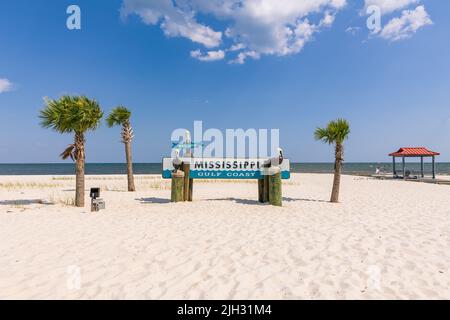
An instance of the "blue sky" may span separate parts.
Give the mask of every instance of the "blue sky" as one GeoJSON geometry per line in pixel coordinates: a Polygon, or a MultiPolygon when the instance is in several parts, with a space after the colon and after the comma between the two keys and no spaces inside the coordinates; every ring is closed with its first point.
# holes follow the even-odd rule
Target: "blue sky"
{"type": "MultiPolygon", "coordinates": [[[[202,0],[180,0],[175,11],[171,0],[113,0],[107,1],[65,0],[0,0],[0,136],[0,163],[59,162],[58,155],[72,140],[71,135],[61,135],[39,127],[38,113],[43,106],[43,97],[57,98],[63,94],[84,94],[99,101],[106,113],[120,103],[132,109],[135,133],[134,162],[156,162],[170,154],[170,134],[175,128],[192,127],[194,120],[203,120],[205,128],[280,128],[281,143],[288,157],[295,161],[310,162],[333,161],[333,149],[313,139],[314,128],[338,117],[344,117],[351,123],[352,133],[346,145],[346,161],[390,161],[386,154],[402,146],[426,146],[442,153],[438,161],[450,161],[450,43],[448,39],[450,28],[450,2],[435,0],[393,0],[394,6],[382,8],[382,30],[372,35],[366,26],[365,6],[384,3],[379,0],[318,0],[320,7],[310,9],[311,0],[286,0],[284,8],[277,6],[273,0],[250,0],[227,11],[202,0]],[[71,3],[81,7],[82,30],[68,30],[66,9],[71,3]]],[[[124,158],[119,129],[109,129],[103,124],[97,131],[87,135],[87,162],[121,162],[124,158]]]]}

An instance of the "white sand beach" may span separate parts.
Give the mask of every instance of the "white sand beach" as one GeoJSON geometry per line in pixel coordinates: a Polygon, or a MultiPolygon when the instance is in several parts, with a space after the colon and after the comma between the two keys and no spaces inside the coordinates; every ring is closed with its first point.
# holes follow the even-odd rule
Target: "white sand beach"
{"type": "Polygon", "coordinates": [[[194,192],[195,202],[170,204],[170,181],[164,181],[157,176],[136,176],[137,193],[127,193],[125,176],[87,176],[86,188],[100,186],[108,209],[91,214],[86,196],[86,209],[72,207],[74,183],[74,177],[32,176],[8,176],[0,178],[0,299],[7,299],[234,299],[393,299],[450,298],[450,186],[398,181],[385,181],[353,176],[342,176],[341,204],[328,203],[333,175],[323,174],[294,174],[291,180],[283,182],[284,206],[279,208],[257,203],[257,182],[223,181],[195,182],[194,192]],[[74,286],[74,279],[79,273],[80,287],[74,286]]]}

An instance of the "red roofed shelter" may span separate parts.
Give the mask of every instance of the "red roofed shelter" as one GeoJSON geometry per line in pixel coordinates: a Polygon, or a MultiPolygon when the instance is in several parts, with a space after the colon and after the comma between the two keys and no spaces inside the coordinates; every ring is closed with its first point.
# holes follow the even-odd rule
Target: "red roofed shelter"
{"type": "Polygon", "coordinates": [[[405,147],[401,148],[396,152],[389,154],[393,159],[393,173],[394,177],[397,177],[396,165],[396,161],[395,161],[397,157],[401,157],[403,166],[403,178],[405,178],[405,158],[410,157],[420,157],[421,161],[421,177],[424,178],[424,157],[432,157],[432,171],[433,179],[435,179],[435,157],[441,154],[436,152],[431,151],[424,147],[405,147]]]}

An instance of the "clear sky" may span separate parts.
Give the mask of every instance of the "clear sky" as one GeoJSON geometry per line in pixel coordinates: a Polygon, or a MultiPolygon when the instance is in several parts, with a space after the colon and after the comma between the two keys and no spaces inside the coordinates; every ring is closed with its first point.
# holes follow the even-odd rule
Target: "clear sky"
{"type": "MultiPolygon", "coordinates": [[[[346,146],[346,161],[390,161],[386,154],[402,146],[426,146],[442,153],[438,161],[450,161],[450,12],[450,1],[434,0],[245,0],[107,0],[0,0],[0,163],[59,162],[58,155],[72,140],[72,136],[59,134],[39,127],[38,113],[43,106],[43,97],[57,98],[63,94],[84,94],[98,100],[105,112],[120,104],[128,106],[133,112],[135,162],[156,162],[170,154],[170,133],[178,127],[192,128],[194,120],[203,120],[205,128],[279,128],[281,144],[290,160],[306,162],[326,162],[334,160],[331,148],[313,139],[313,129],[341,116],[349,120],[353,131],[346,146]],[[365,8],[374,4],[381,9],[381,29],[370,31],[366,25],[365,8]],[[67,8],[71,3],[81,7],[81,30],[67,30],[67,8]]],[[[103,124],[97,131],[87,135],[87,162],[122,162],[124,157],[119,128],[109,129],[103,124]]]]}

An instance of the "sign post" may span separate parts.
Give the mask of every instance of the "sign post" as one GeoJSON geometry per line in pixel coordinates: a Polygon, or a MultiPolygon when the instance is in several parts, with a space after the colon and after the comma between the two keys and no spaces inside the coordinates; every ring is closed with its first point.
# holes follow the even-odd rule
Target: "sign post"
{"type": "Polygon", "coordinates": [[[171,196],[171,202],[179,202],[184,201],[184,193],[183,195],[184,189],[184,178],[185,174],[182,170],[178,170],[172,173],[171,196]]]}
{"type": "MultiPolygon", "coordinates": [[[[183,188],[184,189],[183,194],[183,201],[192,201],[193,193],[193,180],[190,176],[190,161],[183,161],[181,169],[184,173],[183,188]]],[[[184,150],[184,157],[187,159],[192,158],[193,154],[192,153],[192,149],[199,147],[203,145],[202,143],[194,143],[191,141],[191,137],[190,133],[187,129],[185,132],[184,143],[172,142],[172,149],[180,150],[180,149],[184,150]]]]}
{"type": "Polygon", "coordinates": [[[271,167],[273,168],[269,168],[269,177],[268,175],[269,182],[269,186],[268,190],[269,194],[269,201],[271,205],[278,206],[282,206],[282,188],[281,171],[279,167],[271,167]]]}

